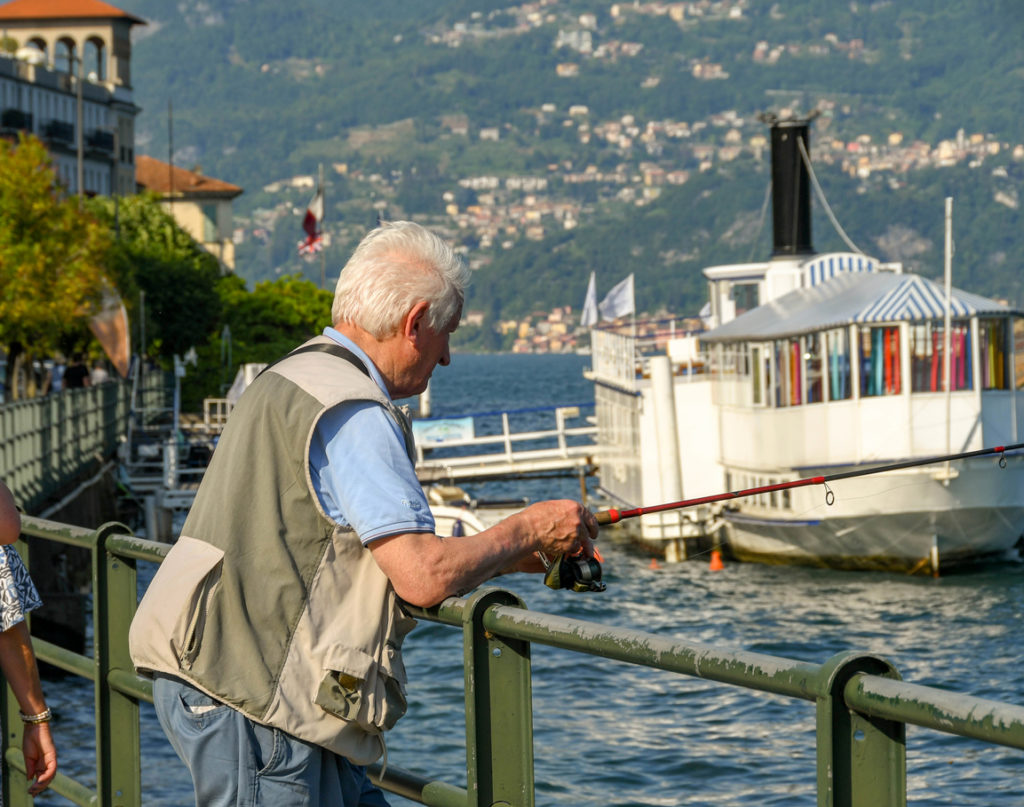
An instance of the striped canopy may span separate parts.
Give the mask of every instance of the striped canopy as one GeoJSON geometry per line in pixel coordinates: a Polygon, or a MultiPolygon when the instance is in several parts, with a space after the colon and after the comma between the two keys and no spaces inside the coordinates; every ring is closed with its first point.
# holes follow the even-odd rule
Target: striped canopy
{"type": "MultiPolygon", "coordinates": [[[[945,293],[942,286],[920,275],[868,272],[845,272],[815,286],[795,290],[748,312],[701,336],[703,341],[756,341],[792,336],[855,324],[933,320],[942,319],[945,314],[945,293]]],[[[1021,314],[1002,303],[954,288],[952,292],[951,309],[953,318],[962,318],[978,314],[991,315],[1021,314]]]]}
{"type": "Polygon", "coordinates": [[[877,268],[877,261],[865,255],[850,253],[829,253],[815,257],[804,264],[808,285],[814,286],[827,281],[844,272],[874,272],[877,268]]]}
{"type": "MultiPolygon", "coordinates": [[[[857,323],[933,319],[945,317],[946,303],[945,289],[932,281],[917,275],[901,275],[900,283],[852,318],[857,323]]],[[[949,303],[952,317],[968,317],[978,312],[980,303],[995,303],[955,290],[949,303]]]]}

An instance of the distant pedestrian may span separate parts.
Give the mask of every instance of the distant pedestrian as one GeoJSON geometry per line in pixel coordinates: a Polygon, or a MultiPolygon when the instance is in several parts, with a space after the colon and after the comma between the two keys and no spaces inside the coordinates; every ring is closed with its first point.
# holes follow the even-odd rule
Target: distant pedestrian
{"type": "Polygon", "coordinates": [[[82,388],[90,385],[90,373],[88,368],[85,363],[83,354],[79,353],[74,353],[72,359],[72,364],[65,370],[63,379],[65,387],[69,389],[82,388]]]}
{"type": "Polygon", "coordinates": [[[63,356],[58,354],[55,358],[48,374],[47,383],[46,394],[57,394],[61,392],[64,387],[64,375],[66,367],[63,356]]]}
{"type": "Polygon", "coordinates": [[[97,360],[94,364],[90,376],[90,384],[93,386],[106,382],[110,379],[110,375],[102,360],[97,360]]]}

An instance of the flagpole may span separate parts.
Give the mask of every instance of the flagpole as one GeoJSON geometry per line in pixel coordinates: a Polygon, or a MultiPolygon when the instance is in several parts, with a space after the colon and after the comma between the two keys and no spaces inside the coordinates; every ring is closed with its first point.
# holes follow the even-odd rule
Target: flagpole
{"type": "MultiPolygon", "coordinates": [[[[632,283],[630,285],[632,295],[631,316],[631,324],[632,336],[634,340],[634,346],[637,335],[636,324],[635,297],[635,277],[632,283]]],[[[631,273],[631,278],[634,277],[631,273]]]]}
{"type": "MultiPolygon", "coordinates": [[[[323,217],[320,222],[321,244],[320,254],[321,258],[320,288],[324,289],[326,284],[325,271],[325,263],[326,259],[325,250],[325,245],[323,239],[323,217]]],[[[326,211],[326,207],[324,193],[324,172],[323,163],[319,163],[318,187],[320,190],[322,202],[323,216],[325,219],[326,211]]]]}

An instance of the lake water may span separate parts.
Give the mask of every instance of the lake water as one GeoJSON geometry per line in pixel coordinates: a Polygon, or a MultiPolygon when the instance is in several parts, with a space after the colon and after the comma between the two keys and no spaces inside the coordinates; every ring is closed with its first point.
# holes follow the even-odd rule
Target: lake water
{"type": "MultiPolygon", "coordinates": [[[[607,535],[601,537],[607,592],[583,595],[547,590],[536,577],[505,577],[499,584],[518,593],[532,610],[646,631],[728,650],[747,650],[821,664],[837,652],[856,650],[886,656],[907,681],[1015,703],[1024,701],[1024,657],[1017,639],[1024,614],[1024,564],[1010,561],[936,579],[732,563],[715,573],[702,561],[652,567],[650,556],[607,535]]],[[[814,708],[808,703],[537,646],[532,650],[537,801],[538,805],[815,805],[814,708]]],[[[407,638],[410,712],[389,735],[389,763],[464,787],[465,781],[461,636],[455,629],[424,623],[407,638]]],[[[456,356],[451,367],[438,369],[432,389],[435,415],[593,400],[592,389],[580,376],[588,359],[575,356],[456,356]]],[[[1023,805],[1024,753],[908,726],[908,800],[915,805],[1023,805]]],[[[45,684],[57,718],[54,728],[64,773],[92,782],[92,706],[88,687],[67,680],[45,684]]],[[[151,707],[145,705],[142,719],[144,804],[183,805],[192,803],[188,776],[161,734],[151,707]]],[[[576,479],[548,479],[529,483],[506,483],[496,495],[579,496],[576,479]]],[[[68,804],[50,795],[37,804],[68,804]]],[[[412,803],[392,796],[395,807],[412,803]]]]}

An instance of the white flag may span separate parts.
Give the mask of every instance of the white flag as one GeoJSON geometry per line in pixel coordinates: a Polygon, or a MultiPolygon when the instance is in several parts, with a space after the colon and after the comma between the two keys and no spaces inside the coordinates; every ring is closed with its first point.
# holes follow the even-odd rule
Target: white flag
{"type": "Polygon", "coordinates": [[[581,325],[584,327],[591,327],[598,322],[598,313],[596,293],[596,282],[595,273],[592,272],[590,278],[582,311],[581,318],[581,325]]]}
{"type": "Polygon", "coordinates": [[[613,320],[619,317],[635,312],[634,289],[634,275],[630,273],[628,277],[613,287],[597,307],[603,320],[613,320]]]}

